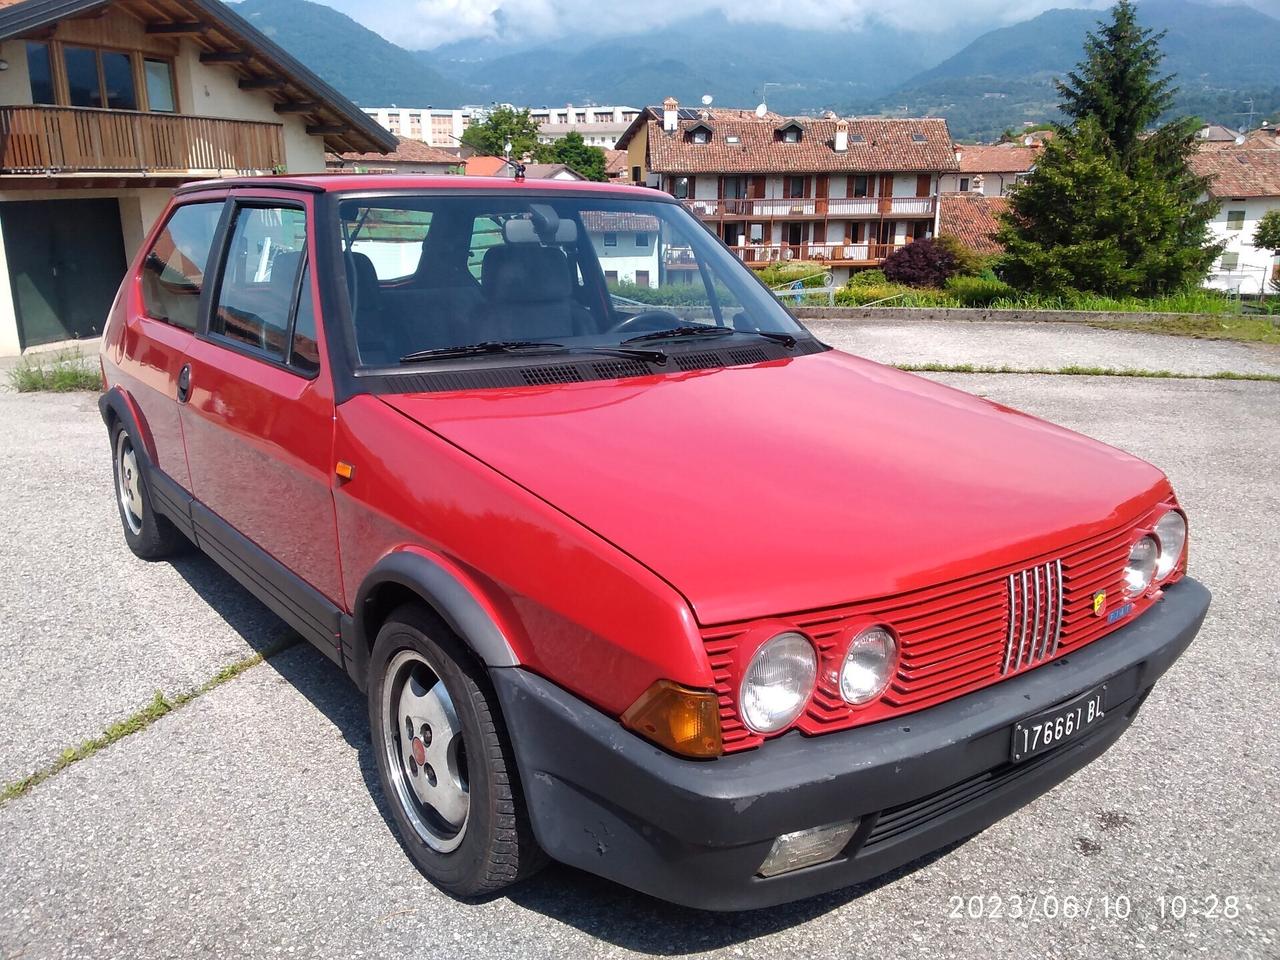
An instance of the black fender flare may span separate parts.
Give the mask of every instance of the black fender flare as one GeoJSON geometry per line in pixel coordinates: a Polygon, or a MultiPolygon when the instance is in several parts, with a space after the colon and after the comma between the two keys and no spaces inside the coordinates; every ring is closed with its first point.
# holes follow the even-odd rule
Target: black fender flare
{"type": "Polygon", "coordinates": [[[520,662],[507,635],[477,595],[478,591],[467,584],[464,573],[442,557],[435,557],[420,548],[411,547],[392,551],[379,560],[364,578],[356,595],[349,629],[350,643],[344,641],[344,658],[349,673],[361,689],[365,689],[368,659],[377,630],[370,631],[379,590],[389,585],[402,587],[416,595],[430,606],[487,668],[519,666],[520,662]]]}

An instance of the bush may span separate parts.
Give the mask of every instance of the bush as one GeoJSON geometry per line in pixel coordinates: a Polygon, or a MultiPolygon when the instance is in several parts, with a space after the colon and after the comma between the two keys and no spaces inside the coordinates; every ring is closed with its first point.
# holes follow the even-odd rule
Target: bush
{"type": "Polygon", "coordinates": [[[853,273],[847,283],[847,287],[882,286],[889,283],[882,269],[870,269],[853,273]]]}
{"type": "Polygon", "coordinates": [[[805,287],[820,287],[825,285],[825,277],[830,269],[824,264],[806,261],[791,261],[784,263],[772,264],[759,271],[759,277],[764,284],[772,288],[779,287],[801,281],[805,287]]]}
{"type": "Polygon", "coordinates": [[[957,301],[958,305],[964,307],[987,307],[997,300],[1014,298],[1018,294],[1012,287],[993,277],[988,279],[980,276],[954,276],[947,281],[945,291],[957,301]]]}
{"type": "Polygon", "coordinates": [[[892,253],[885,261],[884,274],[891,281],[915,287],[941,287],[957,270],[956,258],[946,246],[936,240],[922,239],[909,243],[892,253]]]}
{"type": "Polygon", "coordinates": [[[955,260],[955,275],[962,276],[977,276],[985,270],[989,269],[988,258],[982,256],[954,236],[944,234],[937,238],[936,243],[941,247],[951,253],[955,260]]]}

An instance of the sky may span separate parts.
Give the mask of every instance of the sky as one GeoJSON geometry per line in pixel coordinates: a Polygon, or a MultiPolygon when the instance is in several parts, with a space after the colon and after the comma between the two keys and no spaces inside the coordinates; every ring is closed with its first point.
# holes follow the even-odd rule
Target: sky
{"type": "MultiPolygon", "coordinates": [[[[399,45],[411,49],[430,49],[451,41],[514,36],[530,40],[585,34],[594,35],[622,33],[663,25],[705,12],[719,11],[732,19],[782,23],[794,26],[861,28],[876,19],[894,26],[943,32],[958,26],[979,24],[989,29],[1023,20],[1052,8],[1077,7],[1100,8],[1108,5],[1107,0],[916,0],[887,4],[880,0],[754,0],[748,5],[739,0],[649,0],[604,4],[596,0],[356,0],[318,0],[341,11],[399,45]]],[[[1280,17],[1280,0],[1250,0],[1252,5],[1280,17]]]]}

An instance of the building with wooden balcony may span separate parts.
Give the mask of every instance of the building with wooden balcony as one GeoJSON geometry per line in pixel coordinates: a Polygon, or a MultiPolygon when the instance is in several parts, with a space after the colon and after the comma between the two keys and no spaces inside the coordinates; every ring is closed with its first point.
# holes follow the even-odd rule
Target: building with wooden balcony
{"type": "Polygon", "coordinates": [[[11,355],[34,345],[97,335],[127,265],[177,185],[193,180],[230,175],[325,171],[325,152],[385,152],[395,148],[395,138],[228,7],[213,0],[0,0],[0,355],[11,355]]]}
{"type": "Polygon", "coordinates": [[[850,271],[879,265],[895,249],[914,240],[937,235],[939,181],[958,167],[948,128],[944,119],[812,118],[712,108],[689,111],[670,98],[660,107],[647,107],[618,142],[627,152],[632,180],[671,192],[707,223],[749,266],[762,267],[781,261],[799,260],[820,262],[843,282],[850,271]]]}

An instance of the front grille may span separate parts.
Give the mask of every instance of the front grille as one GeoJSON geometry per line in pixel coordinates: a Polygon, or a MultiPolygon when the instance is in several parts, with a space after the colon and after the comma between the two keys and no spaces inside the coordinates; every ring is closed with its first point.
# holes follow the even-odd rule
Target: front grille
{"type": "MultiPolygon", "coordinates": [[[[813,640],[819,653],[818,686],[807,710],[795,725],[805,733],[818,734],[903,715],[963,695],[1070,653],[1128,622],[1154,602],[1152,597],[1136,599],[1128,617],[1114,621],[1094,614],[1094,594],[1106,591],[1104,614],[1130,601],[1123,597],[1123,570],[1137,523],[1131,522],[1054,554],[917,591],[786,617],[813,640]],[[862,707],[851,707],[840,696],[837,685],[844,651],[853,631],[873,620],[892,625],[900,640],[900,669],[881,699],[862,707]]],[[[703,638],[716,683],[725,751],[748,749],[764,741],[743,724],[737,713],[738,645],[752,622],[704,629],[703,638]]]]}
{"type": "Polygon", "coordinates": [[[1008,596],[1009,624],[1001,673],[1006,676],[1055,656],[1060,641],[1063,610],[1062,561],[1056,560],[1008,576],[1008,596]]]}

